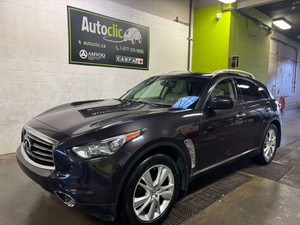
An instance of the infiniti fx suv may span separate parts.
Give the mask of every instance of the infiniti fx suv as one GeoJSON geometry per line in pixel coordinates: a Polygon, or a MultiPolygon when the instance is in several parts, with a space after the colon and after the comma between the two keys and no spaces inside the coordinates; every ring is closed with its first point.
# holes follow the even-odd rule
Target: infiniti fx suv
{"type": "Polygon", "coordinates": [[[209,170],[244,156],[250,156],[264,165],[271,162],[280,144],[281,132],[281,118],[278,104],[264,85],[256,80],[251,74],[242,71],[224,70],[208,74],[201,74],[186,72],[177,72],[151,77],[130,90],[118,99],[85,101],[66,104],[55,107],[35,117],[25,125],[22,131],[22,141],[17,150],[17,160],[21,168],[29,177],[48,191],[54,194],[68,206],[77,208],[84,212],[109,221],[118,221],[122,224],[159,224],[165,219],[175,202],[179,192],[185,192],[191,180],[209,170]]]}

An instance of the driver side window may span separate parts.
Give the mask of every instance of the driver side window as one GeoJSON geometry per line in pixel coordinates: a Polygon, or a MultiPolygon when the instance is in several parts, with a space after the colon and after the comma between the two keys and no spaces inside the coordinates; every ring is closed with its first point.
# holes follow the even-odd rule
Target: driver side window
{"type": "Polygon", "coordinates": [[[227,80],[223,80],[216,85],[210,96],[210,101],[212,100],[217,96],[226,96],[232,98],[234,101],[238,99],[237,98],[232,81],[231,79],[225,79],[227,80]]]}

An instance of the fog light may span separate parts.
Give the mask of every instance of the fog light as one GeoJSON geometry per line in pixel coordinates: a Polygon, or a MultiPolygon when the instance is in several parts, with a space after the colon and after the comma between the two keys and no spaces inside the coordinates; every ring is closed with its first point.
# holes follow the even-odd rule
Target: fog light
{"type": "Polygon", "coordinates": [[[60,199],[61,201],[62,199],[63,203],[69,207],[75,207],[76,203],[75,199],[73,198],[69,195],[62,192],[54,192],[60,199]]]}
{"type": "Polygon", "coordinates": [[[74,207],[76,203],[74,199],[70,196],[69,195],[65,195],[64,199],[64,203],[69,207],[74,207]]]}

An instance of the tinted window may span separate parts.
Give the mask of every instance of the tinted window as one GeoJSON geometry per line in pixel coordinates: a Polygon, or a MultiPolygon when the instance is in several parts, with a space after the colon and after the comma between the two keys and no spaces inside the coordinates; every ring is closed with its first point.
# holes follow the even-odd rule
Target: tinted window
{"type": "Polygon", "coordinates": [[[259,87],[255,84],[249,81],[240,79],[236,79],[237,82],[237,86],[241,92],[244,101],[251,101],[260,100],[261,98],[259,91],[259,87]]]}
{"type": "Polygon", "coordinates": [[[159,97],[161,94],[163,87],[159,82],[153,82],[155,83],[148,88],[148,86],[146,86],[135,94],[134,97],[135,99],[140,98],[144,96],[151,97],[159,97]]]}
{"type": "Polygon", "coordinates": [[[268,93],[266,91],[263,87],[259,87],[258,90],[260,93],[263,99],[268,99],[269,97],[268,93]]]}
{"type": "Polygon", "coordinates": [[[227,96],[233,99],[234,100],[236,100],[236,96],[233,85],[232,81],[230,79],[226,79],[217,84],[211,94],[210,99],[212,100],[214,97],[219,96],[227,96]]]}

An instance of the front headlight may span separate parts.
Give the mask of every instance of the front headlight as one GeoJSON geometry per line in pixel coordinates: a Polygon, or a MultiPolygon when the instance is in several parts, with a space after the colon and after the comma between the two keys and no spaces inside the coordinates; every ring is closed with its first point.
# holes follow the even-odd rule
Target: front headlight
{"type": "Polygon", "coordinates": [[[142,131],[136,131],[131,133],[130,133],[110,138],[90,143],[89,144],[77,147],[73,147],[72,150],[75,154],[82,158],[86,158],[86,159],[101,155],[110,155],[114,153],[122,147],[125,143],[134,138],[137,137],[142,134],[142,131]]]}

